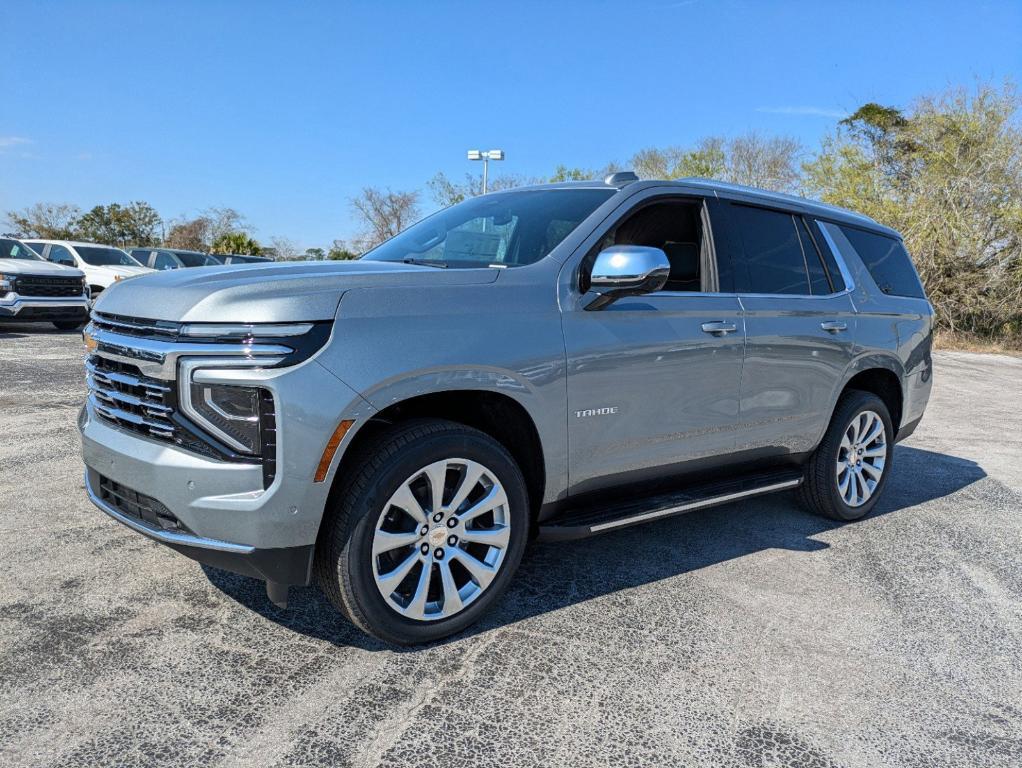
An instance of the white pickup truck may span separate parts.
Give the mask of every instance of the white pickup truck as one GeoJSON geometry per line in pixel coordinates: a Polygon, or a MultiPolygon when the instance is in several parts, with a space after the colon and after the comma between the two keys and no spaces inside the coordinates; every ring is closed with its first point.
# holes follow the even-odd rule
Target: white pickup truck
{"type": "Polygon", "coordinates": [[[15,238],[0,238],[0,322],[52,322],[58,329],[69,330],[82,325],[88,318],[90,299],[86,278],[81,270],[43,260],[36,251],[15,238]]]}

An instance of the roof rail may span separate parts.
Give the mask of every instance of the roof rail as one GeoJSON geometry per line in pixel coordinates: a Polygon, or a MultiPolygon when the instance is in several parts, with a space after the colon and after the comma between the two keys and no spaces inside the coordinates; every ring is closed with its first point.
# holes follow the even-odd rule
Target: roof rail
{"type": "Polygon", "coordinates": [[[639,177],[632,171],[623,171],[610,174],[605,177],[604,182],[606,185],[621,186],[639,180],[639,177]]]}

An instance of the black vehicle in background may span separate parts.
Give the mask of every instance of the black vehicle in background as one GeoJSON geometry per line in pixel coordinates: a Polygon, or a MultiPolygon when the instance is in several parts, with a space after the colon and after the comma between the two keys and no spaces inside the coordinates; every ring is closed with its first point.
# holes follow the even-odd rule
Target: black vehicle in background
{"type": "Polygon", "coordinates": [[[223,264],[217,258],[201,252],[181,249],[151,248],[131,248],[128,253],[144,266],[157,270],[162,270],[209,266],[216,266],[223,264]]]}
{"type": "Polygon", "coordinates": [[[211,254],[210,256],[216,259],[222,264],[236,264],[257,263],[270,262],[274,260],[267,257],[251,255],[227,254],[211,254]]]}

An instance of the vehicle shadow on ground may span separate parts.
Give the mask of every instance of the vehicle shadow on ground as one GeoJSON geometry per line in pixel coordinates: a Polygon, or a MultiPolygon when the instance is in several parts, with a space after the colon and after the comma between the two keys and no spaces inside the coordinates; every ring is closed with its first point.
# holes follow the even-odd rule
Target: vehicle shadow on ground
{"type": "Polygon", "coordinates": [[[81,328],[70,330],[61,330],[57,329],[49,323],[14,323],[2,322],[0,326],[0,339],[24,338],[29,336],[52,335],[81,335],[81,328]]]}
{"type": "MultiPolygon", "coordinates": [[[[831,546],[812,537],[843,525],[811,514],[800,507],[793,493],[781,493],[704,510],[579,541],[532,544],[506,595],[476,625],[443,643],[470,636],[622,590],[645,585],[772,548],[808,554],[831,546]]],[[[343,619],[316,587],[291,588],[289,609],[280,609],[269,602],[261,581],[202,566],[211,583],[238,603],[294,631],[339,645],[352,645],[369,650],[397,650],[366,636],[343,619]]],[[[894,471],[880,502],[864,522],[949,495],[987,476],[975,461],[901,445],[897,446],[894,471]]]]}

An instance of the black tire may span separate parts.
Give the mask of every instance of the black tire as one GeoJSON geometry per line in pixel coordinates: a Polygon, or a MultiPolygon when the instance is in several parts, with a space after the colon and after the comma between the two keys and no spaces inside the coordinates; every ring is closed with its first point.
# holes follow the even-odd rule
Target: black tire
{"type": "Polygon", "coordinates": [[[53,325],[59,330],[65,331],[78,329],[84,325],[84,321],[76,320],[70,321],[53,321],[53,325]]]}
{"type": "Polygon", "coordinates": [[[475,622],[504,592],[520,562],[527,541],[529,525],[528,496],[523,475],[508,451],[499,442],[482,432],[457,423],[434,419],[421,419],[400,424],[385,431],[362,450],[329,503],[318,540],[315,567],[316,580],[333,605],[360,629],[386,642],[401,645],[427,643],[457,633],[475,622]],[[511,534],[500,570],[479,597],[451,617],[427,621],[407,618],[389,606],[374,581],[372,543],[381,508],[408,477],[430,463],[454,457],[477,461],[496,474],[507,495],[511,534]]]}
{"type": "Polygon", "coordinates": [[[894,445],[895,434],[888,409],[884,402],[874,394],[857,390],[849,390],[840,397],[825,436],[805,466],[803,482],[799,490],[800,501],[811,511],[828,518],[844,522],[857,520],[869,514],[882,494],[893,467],[894,445]],[[859,506],[852,506],[846,503],[838,489],[836,467],[839,457],[842,438],[854,419],[866,411],[872,411],[880,417],[885,429],[886,455],[881,476],[868,500],[859,506]]]}

